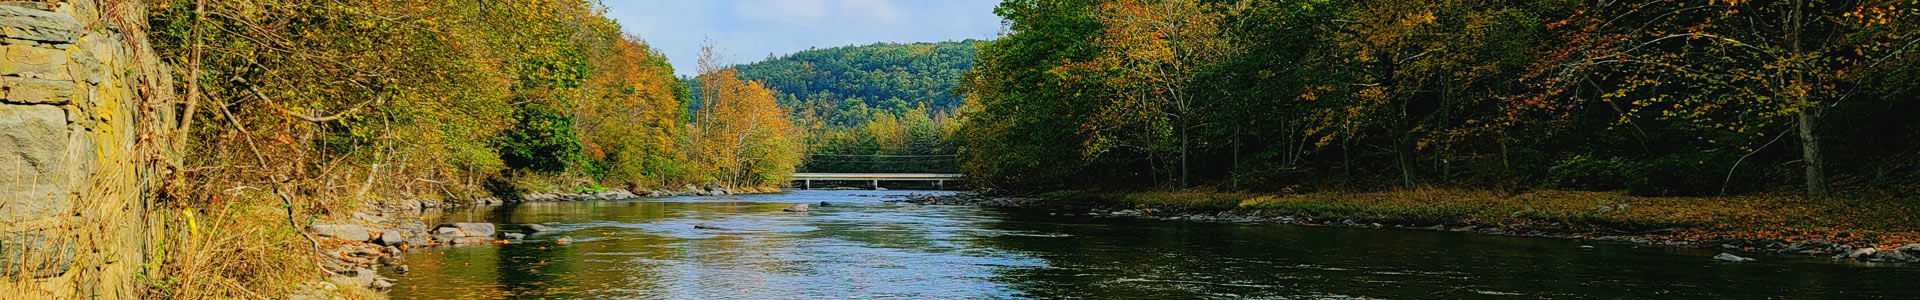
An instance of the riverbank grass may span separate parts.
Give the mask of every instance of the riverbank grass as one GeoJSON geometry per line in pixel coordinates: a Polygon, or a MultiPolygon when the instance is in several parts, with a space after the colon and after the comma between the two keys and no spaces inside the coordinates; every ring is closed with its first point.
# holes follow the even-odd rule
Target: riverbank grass
{"type": "MultiPolygon", "coordinates": [[[[146,296],[158,299],[281,299],[295,294],[312,295],[317,291],[322,299],[386,299],[384,294],[363,287],[323,284],[325,275],[316,262],[322,259],[300,230],[289,225],[285,209],[276,197],[265,191],[224,195],[209,202],[189,205],[163,205],[149,214],[161,226],[155,228],[155,238],[150,245],[151,260],[142,274],[148,284],[146,296]]],[[[304,223],[310,216],[298,216],[295,220],[304,223]]]]}
{"type": "Polygon", "coordinates": [[[1889,247],[1920,240],[1920,210],[1910,201],[1889,200],[1877,201],[1844,199],[1812,200],[1786,195],[1758,195],[1723,197],[1639,197],[1620,192],[1565,191],[1532,191],[1519,193],[1466,189],[1424,188],[1370,192],[1322,192],[1303,194],[1273,194],[1230,192],[1188,191],[1118,192],[1080,191],[1053,192],[1041,196],[1052,199],[1099,202],[1144,209],[1188,211],[1230,211],[1263,215],[1284,215],[1402,225],[1495,226],[1512,230],[1607,234],[1643,234],[1693,240],[1720,238],[1739,238],[1788,241],[1815,238],[1844,243],[1889,247]]]}

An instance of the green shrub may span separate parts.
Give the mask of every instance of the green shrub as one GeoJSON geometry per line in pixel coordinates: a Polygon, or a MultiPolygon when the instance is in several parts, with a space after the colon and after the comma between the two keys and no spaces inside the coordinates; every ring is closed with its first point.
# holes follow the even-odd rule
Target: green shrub
{"type": "Polygon", "coordinates": [[[515,126],[505,132],[495,143],[502,160],[509,168],[545,173],[558,173],[583,160],[579,139],[573,131],[571,118],[559,112],[535,106],[521,108],[515,112],[515,126]]]}

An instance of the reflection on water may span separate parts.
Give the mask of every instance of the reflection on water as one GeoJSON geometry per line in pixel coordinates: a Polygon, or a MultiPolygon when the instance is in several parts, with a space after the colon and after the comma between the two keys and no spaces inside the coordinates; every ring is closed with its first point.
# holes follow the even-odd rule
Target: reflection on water
{"type": "Polygon", "coordinates": [[[390,294],[397,299],[588,299],[1065,298],[1268,298],[1291,299],[1417,298],[1612,299],[1620,298],[1727,299],[1782,298],[1917,298],[1920,290],[1907,285],[1920,275],[1920,268],[1843,265],[1809,259],[1767,256],[1755,264],[1713,264],[1703,252],[1613,245],[1584,248],[1576,241],[1437,232],[1264,225],[1246,226],[1121,219],[1050,217],[1045,212],[885,203],[880,197],[910,193],[894,191],[804,191],[773,195],[648,199],[620,202],[574,202],[540,203],[449,212],[446,220],[549,224],[567,231],[533,236],[526,243],[427,249],[408,253],[409,270],[390,294]],[[807,213],[781,212],[792,203],[834,203],[807,213]]]}

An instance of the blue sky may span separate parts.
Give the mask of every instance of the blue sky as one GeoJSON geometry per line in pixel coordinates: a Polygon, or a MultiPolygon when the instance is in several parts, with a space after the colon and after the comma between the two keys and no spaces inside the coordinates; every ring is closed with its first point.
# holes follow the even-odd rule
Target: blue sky
{"type": "Polygon", "coordinates": [[[692,75],[703,40],[711,40],[729,63],[749,63],[764,59],[770,54],[778,56],[808,49],[870,44],[876,42],[920,42],[994,38],[999,31],[1001,19],[991,13],[1000,0],[606,0],[610,17],[616,19],[628,33],[636,34],[665,53],[680,75],[692,75]]]}

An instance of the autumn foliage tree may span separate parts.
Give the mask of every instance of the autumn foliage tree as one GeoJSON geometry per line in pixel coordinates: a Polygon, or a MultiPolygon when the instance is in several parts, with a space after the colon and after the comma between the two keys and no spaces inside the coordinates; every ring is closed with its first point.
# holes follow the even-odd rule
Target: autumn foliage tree
{"type": "Polygon", "coordinates": [[[1900,112],[1915,110],[1915,46],[1920,40],[1920,12],[1911,1],[1483,1],[1142,1],[1011,0],[995,11],[1009,21],[1006,35],[984,45],[964,88],[970,100],[960,132],[964,170],[989,186],[1018,189],[1193,186],[1275,190],[1415,188],[1434,184],[1521,190],[1532,188],[1623,190],[1646,195],[1702,195],[1790,190],[1818,197],[1837,191],[1911,191],[1920,178],[1903,171],[1917,164],[1910,152],[1920,122],[1900,112]],[[1186,176],[1168,175],[1175,168],[1193,172],[1186,176]]]}
{"type": "Polygon", "coordinates": [[[673,75],[673,68],[659,51],[630,36],[613,44],[609,54],[600,58],[598,74],[586,82],[593,94],[588,95],[593,101],[583,101],[575,108],[580,118],[576,129],[584,138],[582,142],[587,154],[596,160],[594,170],[606,182],[621,183],[631,189],[666,186],[689,177],[684,152],[679,147],[679,140],[685,135],[683,123],[685,107],[679,100],[687,91],[673,75]]]}
{"type": "Polygon", "coordinates": [[[1209,126],[1209,117],[1198,115],[1213,99],[1201,99],[1205,94],[1194,90],[1201,73],[1242,50],[1224,34],[1222,20],[1246,3],[1218,4],[1187,0],[1118,0],[1096,5],[1094,19],[1107,30],[1095,41],[1103,50],[1096,59],[1071,68],[1090,68],[1083,71],[1111,73],[1102,84],[1112,93],[1091,124],[1082,128],[1092,137],[1090,151],[1096,153],[1112,147],[1138,147],[1166,157],[1176,168],[1178,187],[1188,187],[1189,133],[1198,127],[1209,126]]]}
{"type": "Polygon", "coordinates": [[[1685,123],[1717,136],[1708,142],[1751,152],[1773,144],[1775,132],[1788,131],[1798,140],[1804,190],[1812,197],[1824,197],[1830,192],[1821,118],[1827,108],[1869,100],[1875,90],[1893,90],[1912,83],[1863,87],[1863,83],[1885,83],[1874,77],[1911,60],[1916,5],[1908,1],[1733,1],[1702,4],[1671,1],[1652,1],[1636,6],[1602,6],[1575,15],[1554,25],[1568,28],[1572,40],[1552,82],[1561,85],[1597,84],[1598,100],[1619,104],[1627,117],[1662,119],[1685,123]]]}
{"type": "Polygon", "coordinates": [[[699,107],[690,126],[688,148],[695,160],[708,168],[707,177],[729,187],[772,185],[784,183],[800,162],[803,134],[789,119],[790,112],[776,103],[772,91],[755,81],[741,80],[736,70],[719,62],[719,58],[711,45],[704,46],[699,68],[699,107]]]}

